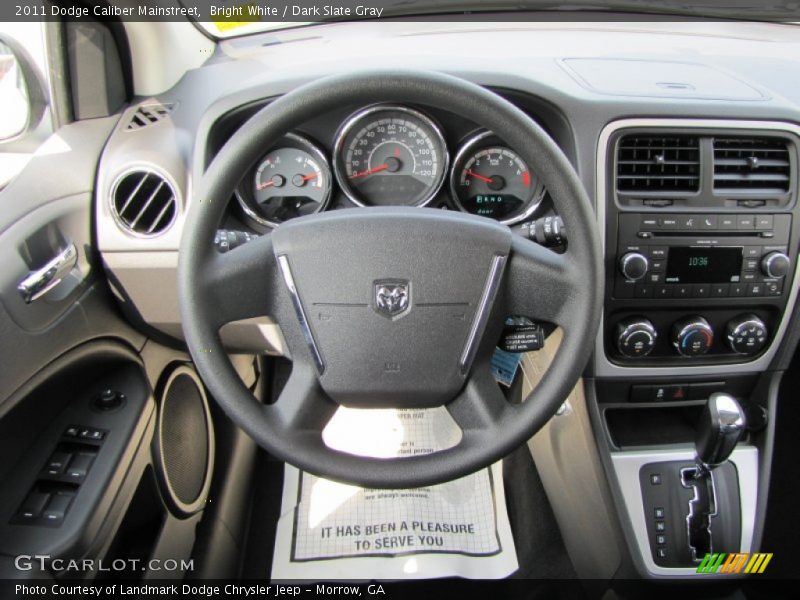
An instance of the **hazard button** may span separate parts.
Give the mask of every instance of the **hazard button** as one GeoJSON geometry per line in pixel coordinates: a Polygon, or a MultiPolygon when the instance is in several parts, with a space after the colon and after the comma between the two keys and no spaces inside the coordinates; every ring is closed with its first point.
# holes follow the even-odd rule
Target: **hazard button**
{"type": "Polygon", "coordinates": [[[656,385],[652,386],[652,401],[679,401],[687,399],[688,386],[684,384],[670,384],[668,385],[656,385]]]}

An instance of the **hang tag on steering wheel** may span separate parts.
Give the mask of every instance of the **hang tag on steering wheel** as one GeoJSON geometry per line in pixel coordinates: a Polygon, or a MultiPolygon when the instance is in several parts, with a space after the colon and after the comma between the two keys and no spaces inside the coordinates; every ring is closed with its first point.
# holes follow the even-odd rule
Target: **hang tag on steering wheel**
{"type": "Polygon", "coordinates": [[[491,370],[497,382],[507,387],[511,387],[523,356],[519,353],[507,352],[497,347],[491,361],[491,370]]]}

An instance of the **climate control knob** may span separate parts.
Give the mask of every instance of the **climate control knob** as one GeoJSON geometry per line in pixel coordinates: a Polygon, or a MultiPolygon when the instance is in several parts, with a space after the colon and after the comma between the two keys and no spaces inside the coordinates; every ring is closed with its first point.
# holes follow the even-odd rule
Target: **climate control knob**
{"type": "Polygon", "coordinates": [[[713,329],[703,317],[697,316],[691,316],[678,321],[673,325],[672,336],[672,343],[678,353],[684,356],[691,357],[703,355],[710,349],[713,343],[714,335],[713,329]]]}
{"type": "Polygon", "coordinates": [[[649,262],[645,256],[637,252],[629,252],[622,256],[619,263],[619,269],[626,279],[632,281],[636,281],[644,277],[649,267],[649,262]]]}
{"type": "Polygon", "coordinates": [[[620,322],[617,326],[617,337],[616,342],[618,351],[624,356],[631,358],[638,358],[646,356],[651,352],[655,345],[657,337],[657,333],[654,327],[650,321],[644,318],[634,317],[620,322]]]}
{"type": "Polygon", "coordinates": [[[775,278],[780,278],[785,276],[788,272],[790,264],[789,256],[781,252],[770,252],[761,259],[761,271],[766,277],[775,278]]]}
{"type": "Polygon", "coordinates": [[[766,345],[768,335],[766,326],[760,318],[752,314],[745,314],[735,318],[728,323],[726,329],[726,340],[732,351],[742,355],[754,355],[759,353],[766,345]]]}

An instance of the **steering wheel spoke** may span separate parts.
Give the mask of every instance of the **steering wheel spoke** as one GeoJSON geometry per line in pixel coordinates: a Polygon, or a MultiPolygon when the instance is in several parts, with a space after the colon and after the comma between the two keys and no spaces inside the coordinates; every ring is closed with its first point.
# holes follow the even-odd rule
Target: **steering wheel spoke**
{"type": "Polygon", "coordinates": [[[472,374],[461,394],[445,407],[462,431],[464,438],[461,443],[470,444],[477,438],[481,438],[494,432],[508,419],[512,416],[514,407],[505,399],[492,373],[487,359],[473,365],[472,374]]]}
{"type": "Polygon", "coordinates": [[[571,253],[559,254],[518,236],[513,236],[511,257],[507,269],[507,292],[506,309],[508,315],[523,316],[536,320],[549,322],[566,329],[571,328],[577,297],[583,290],[578,269],[574,268],[571,253]]]}
{"type": "Polygon", "coordinates": [[[272,248],[272,241],[270,235],[264,235],[224,254],[213,253],[203,276],[203,291],[213,298],[214,311],[211,315],[217,328],[231,322],[249,318],[274,314],[273,308],[275,291],[280,289],[277,284],[278,271],[272,248]]]}
{"type": "Polygon", "coordinates": [[[304,436],[314,438],[321,437],[323,430],[339,406],[326,396],[320,386],[312,366],[296,361],[291,374],[276,402],[267,408],[267,412],[274,417],[277,424],[287,432],[301,432],[304,436]]]}

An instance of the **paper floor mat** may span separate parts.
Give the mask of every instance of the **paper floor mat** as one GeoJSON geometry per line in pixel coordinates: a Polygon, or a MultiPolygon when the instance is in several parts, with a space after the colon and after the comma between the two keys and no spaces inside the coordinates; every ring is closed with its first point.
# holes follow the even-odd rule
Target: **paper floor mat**
{"type": "MultiPolygon", "coordinates": [[[[452,577],[488,579],[507,577],[517,569],[517,560],[506,509],[501,464],[496,465],[452,482],[409,490],[371,490],[337,483],[286,467],[280,520],[278,525],[272,571],[273,580],[380,580],[452,577]]],[[[445,409],[356,411],[340,409],[325,432],[325,439],[329,446],[356,454],[384,457],[426,453],[454,446],[461,434],[445,409]]]]}

